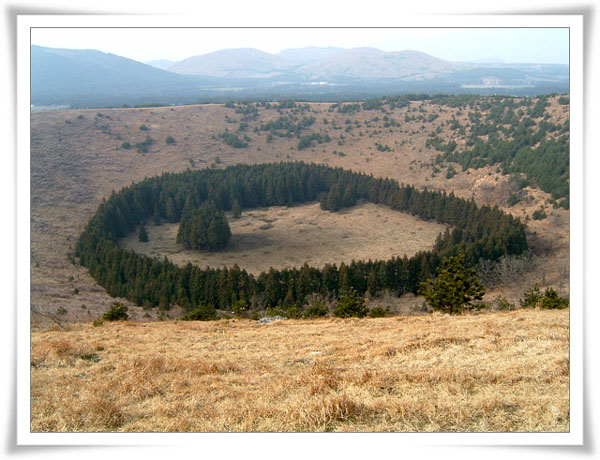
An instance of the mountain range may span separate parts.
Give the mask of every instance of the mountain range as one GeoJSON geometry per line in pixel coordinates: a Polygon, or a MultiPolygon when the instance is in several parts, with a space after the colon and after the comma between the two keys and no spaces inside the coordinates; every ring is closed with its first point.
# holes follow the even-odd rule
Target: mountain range
{"type": "Polygon", "coordinates": [[[490,62],[455,62],[443,60],[419,51],[411,50],[388,52],[373,48],[360,48],[310,47],[286,50],[273,54],[251,48],[226,49],[191,57],[180,61],[159,60],[143,63],[119,56],[94,50],[55,49],[32,45],[31,50],[31,99],[33,105],[54,105],[65,104],[73,107],[155,103],[176,104],[239,98],[274,98],[291,97],[318,100],[337,100],[346,98],[369,97],[401,92],[494,93],[535,95],[550,92],[569,92],[569,68],[563,65],[517,64],[490,62]]]}

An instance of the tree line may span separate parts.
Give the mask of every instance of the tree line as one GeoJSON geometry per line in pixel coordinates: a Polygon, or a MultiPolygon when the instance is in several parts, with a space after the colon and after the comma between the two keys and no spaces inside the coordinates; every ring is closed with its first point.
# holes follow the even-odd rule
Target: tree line
{"type": "Polygon", "coordinates": [[[361,295],[376,295],[385,289],[400,295],[408,292],[417,293],[421,282],[430,279],[444,258],[464,253],[466,265],[472,266],[482,259],[496,260],[505,254],[522,254],[527,248],[524,224],[518,219],[489,206],[478,207],[473,200],[466,200],[444,192],[422,190],[387,179],[341,169],[301,162],[253,165],[237,165],[221,170],[205,170],[163,174],[126,187],[103,201],[79,238],[75,251],[79,261],[111,296],[125,298],[141,306],[168,308],[175,303],[190,311],[202,303],[225,311],[241,301],[256,309],[278,306],[303,305],[311,295],[316,294],[333,299],[352,288],[361,295]],[[118,240],[139,227],[140,222],[147,220],[177,222],[202,213],[201,208],[210,202],[212,216],[218,211],[298,204],[318,200],[322,207],[334,211],[352,205],[361,200],[388,205],[391,209],[452,226],[437,238],[433,250],[420,252],[411,257],[397,257],[380,261],[362,260],[338,264],[327,264],[322,268],[308,266],[280,270],[272,269],[255,276],[238,267],[202,268],[190,264],[180,267],[165,259],[140,255],[119,247],[118,240]]]}

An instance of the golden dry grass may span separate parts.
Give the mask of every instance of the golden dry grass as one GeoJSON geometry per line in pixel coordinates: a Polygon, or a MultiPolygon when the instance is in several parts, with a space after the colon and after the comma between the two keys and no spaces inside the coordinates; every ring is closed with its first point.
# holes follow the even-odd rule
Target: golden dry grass
{"type": "Polygon", "coordinates": [[[129,432],[296,431],[409,431],[560,432],[569,430],[569,311],[520,310],[453,317],[437,314],[425,316],[370,319],[295,321],[291,320],[265,324],[242,320],[210,322],[109,323],[97,328],[88,323],[72,324],[70,331],[42,330],[31,332],[31,430],[36,432],[111,431],[129,432]]]}

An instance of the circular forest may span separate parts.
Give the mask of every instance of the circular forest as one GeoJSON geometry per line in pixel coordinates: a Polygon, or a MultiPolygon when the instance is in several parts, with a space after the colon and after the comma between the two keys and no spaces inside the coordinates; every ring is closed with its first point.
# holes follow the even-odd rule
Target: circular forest
{"type": "Polygon", "coordinates": [[[431,278],[445,257],[464,255],[465,264],[472,266],[482,259],[497,260],[503,255],[523,253],[527,248],[524,223],[496,208],[478,207],[473,200],[466,200],[444,192],[420,190],[393,180],[315,164],[285,162],[274,164],[238,165],[219,170],[205,170],[163,174],[126,187],[103,201],[79,238],[75,254],[97,282],[113,297],[123,297],[140,306],[167,309],[176,303],[189,312],[201,307],[205,319],[214,318],[215,309],[230,311],[256,310],[294,307],[298,312],[315,294],[325,299],[336,299],[346,292],[375,295],[385,290],[401,295],[418,292],[421,283],[431,278]],[[177,239],[185,248],[218,252],[227,246],[231,234],[224,212],[231,212],[234,217],[244,210],[276,206],[289,206],[318,201],[322,209],[334,212],[355,205],[359,200],[388,205],[392,210],[453,227],[438,235],[432,250],[419,252],[410,257],[393,257],[387,260],[360,260],[338,265],[328,263],[319,268],[305,264],[301,267],[269,270],[255,275],[239,267],[203,268],[188,263],[181,267],[168,260],[144,255],[119,247],[118,240],[137,230],[141,239],[145,237],[144,221],[179,223],[177,239]]]}

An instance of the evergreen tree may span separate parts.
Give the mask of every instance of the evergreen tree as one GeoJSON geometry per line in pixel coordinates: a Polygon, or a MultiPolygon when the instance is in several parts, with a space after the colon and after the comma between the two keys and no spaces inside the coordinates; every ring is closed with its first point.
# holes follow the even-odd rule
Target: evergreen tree
{"type": "Polygon", "coordinates": [[[425,296],[428,303],[436,310],[452,314],[458,314],[474,306],[470,303],[474,300],[481,300],[485,292],[485,288],[480,283],[476,276],[476,270],[464,267],[464,254],[459,255],[461,256],[445,258],[439,270],[437,279],[421,283],[421,289],[419,293],[425,296]]]}
{"type": "Polygon", "coordinates": [[[139,226],[138,238],[140,242],[148,242],[149,239],[143,221],[142,221],[139,226]]]}
{"type": "Polygon", "coordinates": [[[367,316],[368,310],[365,304],[365,299],[356,292],[355,288],[351,288],[343,293],[338,300],[336,307],[334,311],[334,316],[342,318],[353,317],[357,317],[361,318],[367,316]]]}
{"type": "Polygon", "coordinates": [[[233,202],[232,207],[232,217],[236,218],[236,219],[240,217],[241,215],[241,208],[239,203],[237,199],[236,198],[233,202]]]}

